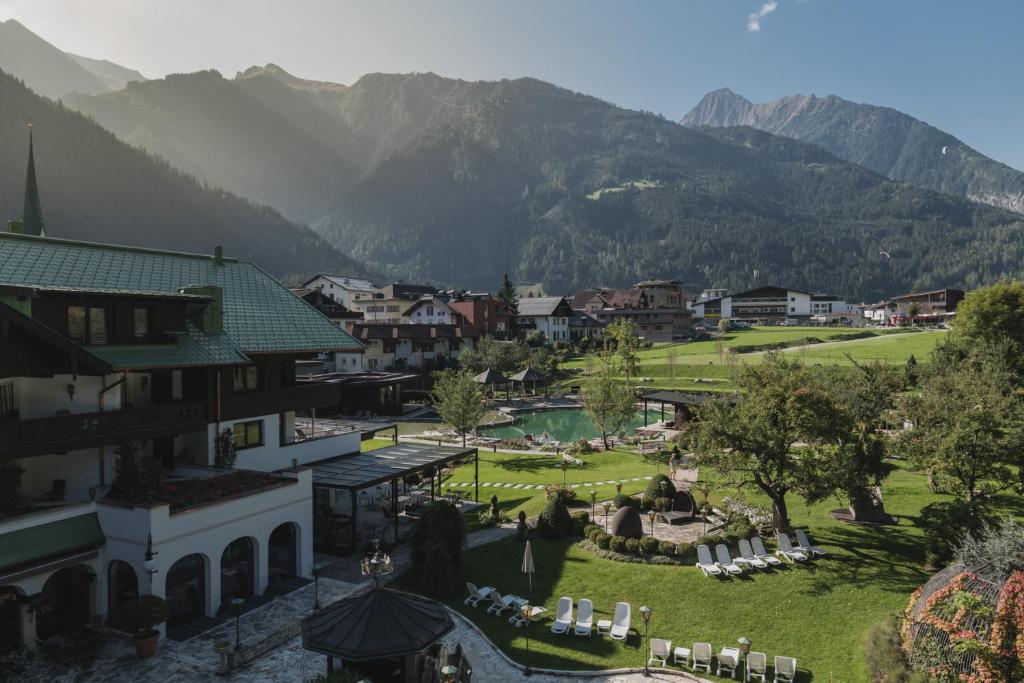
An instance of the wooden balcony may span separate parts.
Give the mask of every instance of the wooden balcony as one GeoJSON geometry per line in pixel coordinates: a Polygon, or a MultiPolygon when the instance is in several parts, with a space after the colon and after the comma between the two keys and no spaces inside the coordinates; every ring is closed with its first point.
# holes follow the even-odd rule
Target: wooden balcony
{"type": "Polygon", "coordinates": [[[208,411],[206,402],[189,402],[102,412],[71,414],[29,419],[0,421],[0,460],[58,453],[119,443],[130,440],[140,440],[204,430],[208,422],[208,411]]]}

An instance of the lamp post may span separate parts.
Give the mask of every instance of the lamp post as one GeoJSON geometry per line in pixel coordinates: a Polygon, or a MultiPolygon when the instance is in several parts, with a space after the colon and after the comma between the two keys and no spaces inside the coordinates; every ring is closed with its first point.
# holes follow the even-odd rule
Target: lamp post
{"type": "Polygon", "coordinates": [[[595,520],[596,514],[595,512],[596,508],[596,504],[597,494],[596,490],[591,490],[590,494],[592,505],[591,521],[595,520]]]}
{"type": "Polygon", "coordinates": [[[563,458],[560,464],[560,467],[562,471],[563,487],[566,485],[566,472],[568,468],[568,462],[563,458]]]}
{"type": "Polygon", "coordinates": [[[650,522],[651,528],[650,534],[653,539],[654,535],[654,529],[656,517],[656,511],[652,509],[652,510],[648,511],[648,518],[650,522]]]}
{"type": "Polygon", "coordinates": [[[607,501],[602,503],[602,507],[604,512],[604,516],[605,520],[604,519],[605,532],[609,531],[608,530],[608,517],[611,505],[611,503],[607,501]]]}
{"type": "Polygon", "coordinates": [[[454,666],[449,664],[441,668],[441,672],[443,683],[455,683],[456,676],[459,670],[454,666]]]}
{"type": "Polygon", "coordinates": [[[238,652],[241,648],[240,639],[240,621],[241,607],[245,601],[241,597],[237,597],[231,600],[231,604],[234,612],[236,631],[236,638],[234,650],[238,652]]]}
{"type": "Polygon", "coordinates": [[[380,539],[371,539],[374,550],[372,554],[364,558],[361,562],[361,571],[364,576],[369,576],[373,578],[375,588],[379,587],[381,578],[392,573],[394,569],[390,556],[380,550],[380,539]]]}
{"type": "Polygon", "coordinates": [[[149,588],[150,593],[152,593],[152,578],[155,573],[158,573],[157,564],[155,560],[155,555],[159,554],[159,551],[153,551],[152,546],[152,539],[151,534],[148,534],[143,566],[148,578],[149,588]]]}
{"type": "Polygon", "coordinates": [[[752,642],[748,637],[743,636],[739,638],[738,637],[737,641],[741,655],[746,658],[749,653],[751,649],[752,642]]]}
{"type": "Polygon", "coordinates": [[[528,659],[529,655],[529,627],[532,614],[532,609],[528,602],[521,606],[521,613],[524,620],[524,625],[526,636],[526,663],[524,672],[524,676],[531,676],[532,674],[528,659]]]}
{"type": "Polygon", "coordinates": [[[647,643],[647,647],[644,668],[644,676],[649,677],[650,642],[649,637],[649,625],[651,618],[651,614],[652,610],[649,606],[645,605],[640,608],[640,611],[644,625],[644,638],[647,643]]]}

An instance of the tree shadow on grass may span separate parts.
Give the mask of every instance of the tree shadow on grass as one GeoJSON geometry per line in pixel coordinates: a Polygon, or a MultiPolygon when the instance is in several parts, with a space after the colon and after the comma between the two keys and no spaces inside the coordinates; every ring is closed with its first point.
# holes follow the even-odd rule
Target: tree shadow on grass
{"type": "MultiPolygon", "coordinates": [[[[560,461],[556,454],[552,453],[548,455],[507,457],[508,458],[481,459],[481,462],[489,462],[497,469],[512,472],[542,472],[549,475],[552,470],[556,469],[560,461]]],[[[581,466],[574,466],[573,469],[581,469],[581,466]]]]}
{"type": "Polygon", "coordinates": [[[832,590],[829,584],[839,581],[860,585],[870,584],[886,592],[909,593],[925,580],[929,574],[923,569],[924,550],[921,538],[913,534],[909,527],[894,526],[874,527],[852,525],[833,526],[816,534],[820,542],[841,548],[841,553],[832,553],[824,558],[816,560],[823,574],[812,586],[812,591],[825,592],[832,590]]]}

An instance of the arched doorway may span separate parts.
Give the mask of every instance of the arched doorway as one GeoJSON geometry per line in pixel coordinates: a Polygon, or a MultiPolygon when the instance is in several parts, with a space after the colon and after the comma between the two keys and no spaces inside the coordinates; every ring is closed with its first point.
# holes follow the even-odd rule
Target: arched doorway
{"type": "Polygon", "coordinates": [[[21,602],[23,598],[19,591],[13,586],[0,587],[0,653],[9,652],[20,648],[22,644],[21,623],[21,602]]]}
{"type": "Polygon", "coordinates": [[[43,587],[36,607],[36,637],[42,641],[54,635],[73,633],[83,628],[89,621],[91,614],[92,583],[95,577],[90,569],[83,565],[76,565],[59,570],[49,577],[43,587]]]}
{"type": "Polygon", "coordinates": [[[292,523],[284,523],[275,528],[269,537],[268,552],[268,574],[269,584],[275,587],[283,581],[294,577],[298,574],[297,563],[297,546],[298,536],[296,525],[292,523]]]}
{"type": "Polygon", "coordinates": [[[245,598],[251,596],[254,592],[255,576],[255,558],[254,545],[251,538],[244,537],[235,540],[224,549],[221,560],[221,605],[222,609],[230,606],[230,601],[234,598],[245,598]]]}
{"type": "Polygon", "coordinates": [[[113,560],[108,567],[108,604],[109,626],[121,630],[126,630],[121,618],[123,608],[130,602],[138,597],[139,593],[138,579],[135,570],[126,562],[119,560],[113,560]]]}
{"type": "Polygon", "coordinates": [[[166,578],[166,598],[170,614],[167,624],[168,628],[175,628],[205,616],[205,601],[206,587],[204,558],[198,554],[192,554],[181,558],[171,566],[166,578]]]}

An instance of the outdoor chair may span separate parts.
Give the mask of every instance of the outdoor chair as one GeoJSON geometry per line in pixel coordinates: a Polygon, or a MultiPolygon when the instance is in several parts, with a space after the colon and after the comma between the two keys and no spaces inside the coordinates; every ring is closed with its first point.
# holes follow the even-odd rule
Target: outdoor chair
{"type": "Polygon", "coordinates": [[[746,539],[739,540],[739,548],[740,556],[734,561],[759,569],[768,570],[768,563],[754,554],[750,542],[746,539]]]}
{"type": "Polygon", "coordinates": [[[627,637],[630,626],[631,614],[631,607],[629,603],[623,602],[619,602],[616,606],[613,622],[610,632],[611,639],[624,641],[627,637]]]}
{"type": "Polygon", "coordinates": [[[694,671],[701,669],[710,674],[712,663],[712,654],[713,652],[711,643],[701,643],[695,642],[691,651],[692,663],[690,668],[694,671]]]}
{"type": "Polygon", "coordinates": [[[779,656],[775,656],[774,661],[774,665],[775,675],[774,679],[775,683],[792,683],[795,679],[797,671],[797,662],[794,658],[779,656]]]}
{"type": "Polygon", "coordinates": [[[552,633],[559,634],[566,634],[572,624],[573,602],[572,597],[561,597],[556,608],[555,619],[551,627],[552,633]]]}
{"type": "Polygon", "coordinates": [[[797,529],[795,533],[798,544],[796,547],[797,550],[805,553],[811,556],[823,556],[826,554],[824,550],[819,547],[811,545],[805,531],[801,529],[797,529]]]}
{"type": "Polygon", "coordinates": [[[650,638],[650,655],[648,661],[648,665],[655,664],[661,667],[665,667],[672,652],[671,641],[659,638],[650,638]]]}
{"type": "Polygon", "coordinates": [[[737,648],[731,647],[723,647],[718,655],[716,674],[721,677],[726,673],[733,679],[739,666],[740,651],[737,648]]]}
{"type": "Polygon", "coordinates": [[[697,549],[698,560],[695,566],[701,570],[705,576],[716,576],[721,575],[722,571],[712,558],[709,547],[704,544],[700,544],[697,549]]]}
{"type": "Polygon", "coordinates": [[[782,564],[781,560],[767,552],[763,540],[758,536],[756,536],[751,539],[751,545],[756,557],[771,566],[777,566],[782,564]]]}
{"type": "Polygon", "coordinates": [[[492,590],[489,595],[492,603],[487,609],[488,614],[498,615],[502,614],[505,610],[510,609],[517,598],[511,595],[503,597],[497,590],[492,590]]]}
{"type": "Polygon", "coordinates": [[[784,533],[778,533],[778,541],[779,549],[775,555],[780,555],[791,562],[803,562],[808,560],[807,554],[794,548],[788,535],[784,533]]]}
{"type": "Polygon", "coordinates": [[[478,589],[474,583],[466,582],[466,587],[469,595],[464,602],[464,604],[474,607],[476,607],[480,601],[486,599],[494,589],[492,587],[486,586],[482,589],[478,589]]]}
{"type": "Polygon", "coordinates": [[[575,635],[589,636],[592,634],[593,614],[593,605],[590,599],[585,598],[580,600],[577,606],[577,616],[574,631],[575,635]]]}
{"type": "Polygon", "coordinates": [[[742,568],[733,561],[728,547],[724,544],[718,544],[716,547],[717,565],[723,570],[732,575],[739,575],[743,572],[742,568]]]}
{"type": "Polygon", "coordinates": [[[746,664],[745,681],[748,682],[755,677],[763,683],[766,681],[767,667],[767,661],[766,654],[762,652],[749,652],[746,656],[746,664]]]}

